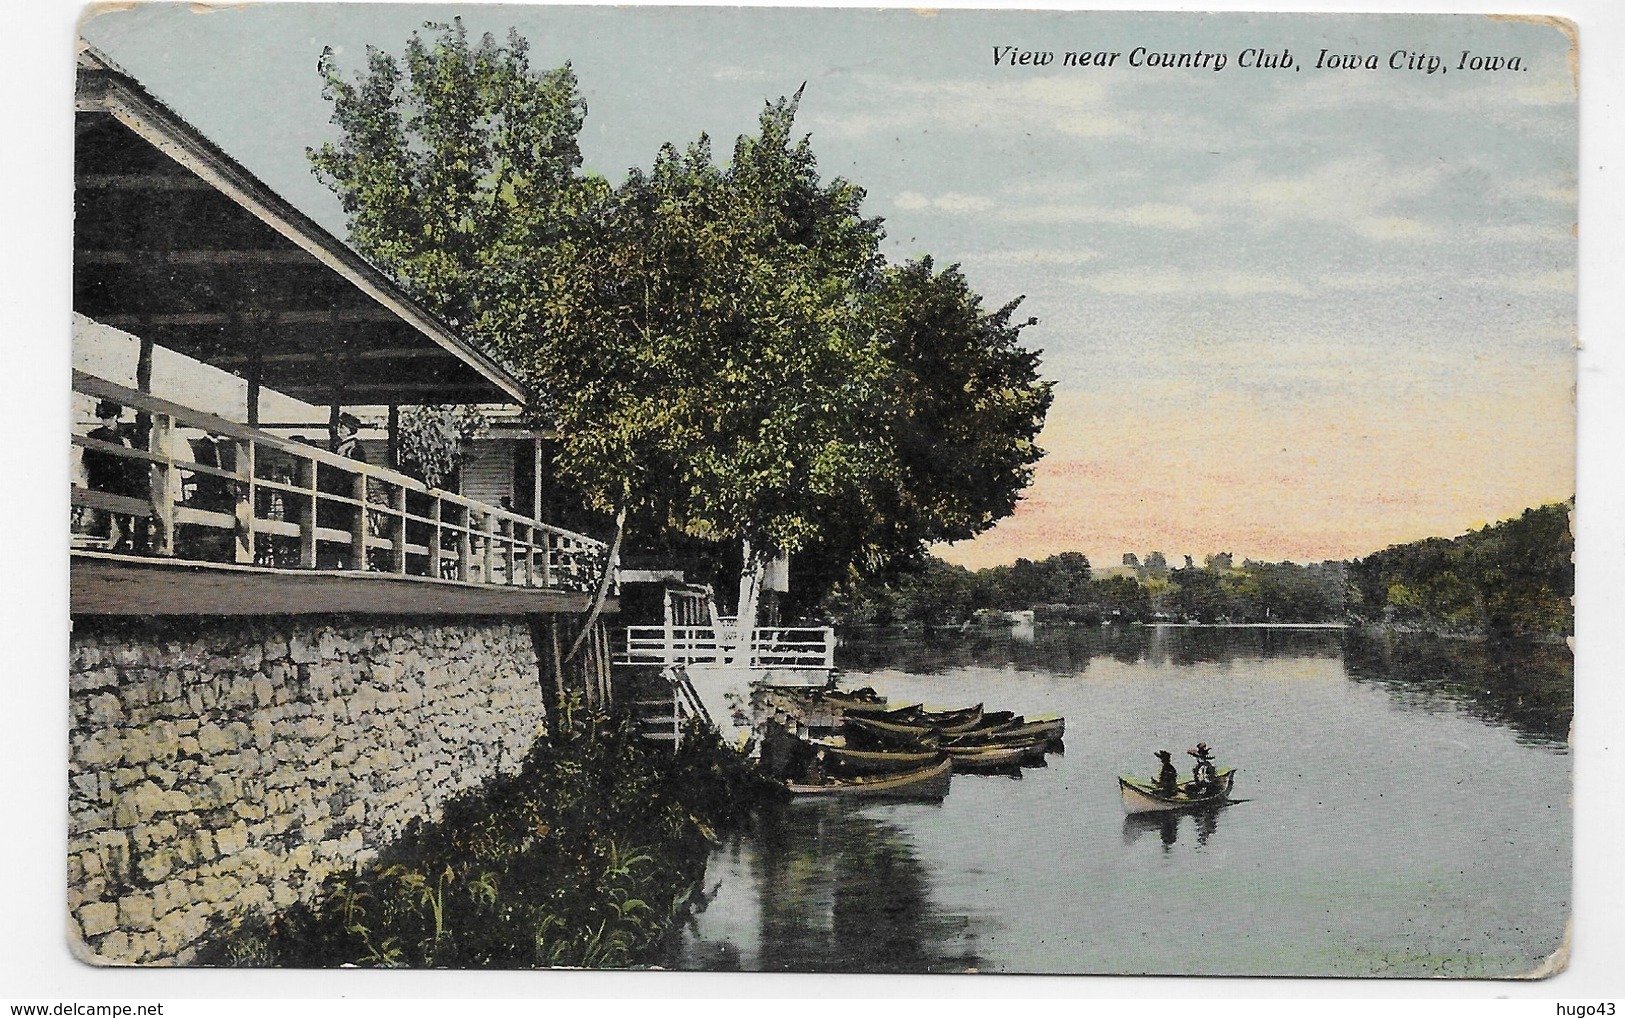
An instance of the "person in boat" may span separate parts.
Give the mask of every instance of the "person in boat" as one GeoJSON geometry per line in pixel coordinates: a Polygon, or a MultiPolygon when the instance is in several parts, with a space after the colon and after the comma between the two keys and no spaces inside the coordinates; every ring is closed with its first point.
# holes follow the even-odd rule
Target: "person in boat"
{"type": "Polygon", "coordinates": [[[1173,796],[1179,792],[1179,775],[1177,769],[1172,762],[1171,753],[1166,750],[1157,750],[1154,755],[1161,760],[1161,766],[1155,781],[1156,790],[1160,795],[1173,796]]]}
{"type": "Polygon", "coordinates": [[[812,760],[808,765],[805,772],[805,783],[811,785],[824,784],[827,775],[824,750],[819,749],[812,760]]]}
{"type": "Polygon", "coordinates": [[[1213,793],[1218,788],[1218,779],[1216,767],[1209,748],[1206,743],[1199,743],[1197,747],[1186,752],[1197,760],[1193,768],[1193,779],[1185,785],[1185,793],[1193,797],[1202,797],[1213,793]]]}

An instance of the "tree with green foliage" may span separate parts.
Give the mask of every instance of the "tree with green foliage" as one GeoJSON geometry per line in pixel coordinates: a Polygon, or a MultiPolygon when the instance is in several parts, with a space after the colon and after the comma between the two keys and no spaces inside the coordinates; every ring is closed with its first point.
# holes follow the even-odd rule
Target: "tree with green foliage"
{"type": "Polygon", "coordinates": [[[316,175],[337,194],[347,216],[350,244],[463,336],[484,346],[513,344],[529,328],[510,314],[511,281],[536,266],[538,258],[567,236],[573,212],[595,192],[578,174],[582,158],[576,141],[587,111],[570,65],[539,73],[530,69],[527,41],[512,31],[504,47],[488,34],[472,45],[459,18],[450,24],[426,23],[430,38],[412,34],[402,60],[372,46],[367,48],[367,70],[352,83],[344,79],[332,48],[323,50],[318,66],[341,138],[306,151],[316,175]]]}
{"type": "Polygon", "coordinates": [[[682,151],[667,144],[649,171],[634,170],[620,187],[574,173],[580,162],[574,139],[584,113],[569,67],[533,76],[520,38],[470,46],[459,23],[408,44],[405,77],[393,59],[369,50],[369,69],[353,85],[343,81],[328,53],[321,64],[343,139],[311,153],[316,170],[343,198],[356,245],[471,340],[506,363],[538,392],[537,407],[561,436],[554,471],[594,508],[617,517],[616,549],[628,524],[744,545],[741,614],[748,616],[764,565],[777,554],[811,553],[832,574],[918,558],[926,543],[972,536],[1010,512],[1040,453],[1033,443],[1049,403],[1049,385],[1036,379],[1037,356],[1019,347],[1014,303],[986,313],[956,268],[937,273],[928,260],[891,270],[880,254],[881,224],[861,215],[862,189],[844,179],[821,180],[808,137],[793,135],[800,95],[765,105],[757,134],[739,137],[728,166],[716,166],[706,137],[682,151]]]}

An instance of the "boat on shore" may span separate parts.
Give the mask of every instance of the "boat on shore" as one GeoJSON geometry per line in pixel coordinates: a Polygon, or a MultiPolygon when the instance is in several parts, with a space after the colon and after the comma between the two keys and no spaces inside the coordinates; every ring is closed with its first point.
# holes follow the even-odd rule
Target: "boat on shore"
{"type": "Polygon", "coordinates": [[[952,761],[944,756],[938,763],[904,773],[847,778],[833,778],[820,782],[787,782],[787,787],[793,796],[808,798],[817,797],[863,797],[939,801],[945,797],[949,790],[953,766],[952,761]]]}
{"type": "Polygon", "coordinates": [[[1218,790],[1205,796],[1193,797],[1181,792],[1168,797],[1157,790],[1154,782],[1126,777],[1119,777],[1120,792],[1125,810],[1129,814],[1188,809],[1221,805],[1227,803],[1234,784],[1235,768],[1228,768],[1218,773],[1218,790]]]}

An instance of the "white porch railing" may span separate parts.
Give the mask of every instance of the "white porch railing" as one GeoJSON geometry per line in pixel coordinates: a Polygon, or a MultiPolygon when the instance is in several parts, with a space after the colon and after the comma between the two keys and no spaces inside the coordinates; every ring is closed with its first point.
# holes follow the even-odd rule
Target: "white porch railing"
{"type": "Polygon", "coordinates": [[[73,435],[72,445],[125,468],[113,471],[123,481],[98,490],[75,484],[71,491],[74,548],[120,552],[106,546],[105,513],[130,520],[137,537],[128,554],[276,568],[359,570],[482,584],[588,591],[596,587],[608,550],[602,542],[449,492],[431,488],[397,471],[356,461],[74,371],[74,392],[116,402],[145,419],[144,449],[73,435]]]}
{"type": "Polygon", "coordinates": [[[712,626],[632,626],[625,629],[625,644],[618,661],[624,664],[701,665],[735,664],[755,669],[833,669],[836,638],[832,627],[764,627],[753,630],[749,640],[735,652],[733,631],[712,626]]]}

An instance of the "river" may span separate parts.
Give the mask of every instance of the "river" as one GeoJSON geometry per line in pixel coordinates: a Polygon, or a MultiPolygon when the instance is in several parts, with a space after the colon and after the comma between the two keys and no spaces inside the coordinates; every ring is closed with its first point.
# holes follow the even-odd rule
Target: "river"
{"type": "Polygon", "coordinates": [[[1066,749],[1016,777],[956,775],[942,804],[797,803],[715,850],[707,868],[704,906],[671,949],[670,967],[701,970],[1504,977],[1532,971],[1560,946],[1569,912],[1571,853],[1569,724],[1573,673],[1566,648],[1323,631],[1159,627],[1043,628],[926,635],[885,630],[842,635],[843,687],[872,686],[894,700],[1066,715],[1066,749]],[[1169,748],[1183,768],[1198,740],[1211,744],[1221,767],[1238,767],[1235,804],[1205,815],[1124,816],[1115,777],[1155,772],[1154,749],[1169,748]]]}

